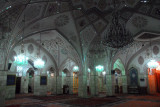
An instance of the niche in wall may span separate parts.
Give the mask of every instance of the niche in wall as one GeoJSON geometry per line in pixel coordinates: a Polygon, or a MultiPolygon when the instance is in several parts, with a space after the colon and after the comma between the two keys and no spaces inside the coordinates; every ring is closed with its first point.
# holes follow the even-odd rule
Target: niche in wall
{"type": "Polygon", "coordinates": [[[47,76],[41,76],[40,79],[40,85],[47,85],[47,76]]]}
{"type": "Polygon", "coordinates": [[[16,81],[16,75],[7,75],[7,86],[11,85],[15,85],[16,81]]]}

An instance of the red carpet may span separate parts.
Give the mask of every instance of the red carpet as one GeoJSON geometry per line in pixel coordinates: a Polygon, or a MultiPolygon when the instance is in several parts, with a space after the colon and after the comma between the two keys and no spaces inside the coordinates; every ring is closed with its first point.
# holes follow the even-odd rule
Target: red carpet
{"type": "Polygon", "coordinates": [[[79,106],[94,106],[106,104],[113,103],[121,100],[115,97],[113,98],[92,98],[84,99],[80,98],[82,99],[78,98],[80,99],[75,99],[68,101],[61,101],[61,103],[72,105],[79,106]]]}

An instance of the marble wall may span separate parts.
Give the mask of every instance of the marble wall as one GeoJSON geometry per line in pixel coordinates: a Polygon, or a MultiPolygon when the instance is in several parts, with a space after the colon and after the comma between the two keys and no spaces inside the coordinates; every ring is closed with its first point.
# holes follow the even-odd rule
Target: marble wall
{"type": "MultiPolygon", "coordinates": [[[[8,99],[15,98],[15,93],[16,85],[9,85],[11,86],[6,86],[6,92],[5,99],[8,99]]],[[[8,74],[11,75],[16,75],[16,73],[14,72],[7,72],[7,76],[8,74]]],[[[4,78],[5,78],[5,77],[4,76],[4,78]]]]}
{"type": "MultiPolygon", "coordinates": [[[[34,78],[34,95],[41,96],[46,96],[47,94],[47,85],[40,85],[40,77],[42,76],[39,75],[35,75],[34,78]]],[[[45,76],[45,75],[44,74],[44,76],[45,76]]]]}
{"type": "Polygon", "coordinates": [[[26,74],[28,75],[24,77],[23,75],[21,78],[21,91],[19,92],[24,93],[28,93],[28,89],[29,79],[29,74],[26,74]]]}
{"type": "Polygon", "coordinates": [[[5,71],[0,71],[0,105],[3,107],[5,106],[5,98],[6,88],[6,84],[7,76],[6,78],[7,72],[5,71]]]}

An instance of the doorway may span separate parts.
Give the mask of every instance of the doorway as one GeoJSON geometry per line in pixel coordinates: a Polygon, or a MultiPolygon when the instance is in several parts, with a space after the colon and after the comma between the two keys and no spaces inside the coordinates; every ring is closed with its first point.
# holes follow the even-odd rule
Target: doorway
{"type": "Polygon", "coordinates": [[[27,71],[29,72],[29,76],[28,89],[28,93],[33,93],[34,91],[34,71],[32,70],[27,71]]]}
{"type": "Polygon", "coordinates": [[[16,80],[16,94],[20,94],[21,86],[21,77],[17,77],[16,80]]]}
{"type": "Polygon", "coordinates": [[[115,93],[118,94],[122,94],[123,93],[122,90],[123,92],[122,87],[122,77],[121,70],[120,70],[117,68],[113,71],[115,79],[114,82],[115,80],[114,84],[115,82],[115,93]]]}
{"type": "Polygon", "coordinates": [[[78,93],[78,72],[73,72],[73,93],[76,94],[78,93]]]}

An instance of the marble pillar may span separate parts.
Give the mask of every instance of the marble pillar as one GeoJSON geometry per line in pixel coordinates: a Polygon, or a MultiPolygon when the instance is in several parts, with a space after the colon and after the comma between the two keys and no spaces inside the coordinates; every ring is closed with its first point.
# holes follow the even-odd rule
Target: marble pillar
{"type": "Polygon", "coordinates": [[[7,71],[0,71],[0,103],[1,107],[5,107],[5,99],[6,87],[6,82],[7,78],[6,74],[7,76],[7,71]]]}
{"type": "MultiPolygon", "coordinates": [[[[15,85],[8,85],[8,86],[6,86],[6,93],[5,93],[5,99],[11,99],[11,98],[15,98],[16,82],[15,82],[15,85]]],[[[10,71],[7,71],[6,78],[7,78],[7,75],[15,75],[16,76],[16,72],[10,72],[10,71]]],[[[16,81],[16,80],[15,81],[16,81]]]]}
{"type": "Polygon", "coordinates": [[[26,76],[22,76],[21,79],[21,91],[19,92],[24,93],[28,93],[28,89],[29,79],[29,73],[27,73],[26,76]]]}
{"type": "Polygon", "coordinates": [[[98,73],[95,72],[97,71],[93,71],[91,74],[90,79],[90,86],[91,92],[91,96],[97,96],[98,94],[98,73]]]}
{"type": "Polygon", "coordinates": [[[122,88],[124,94],[128,93],[127,86],[128,88],[127,83],[127,76],[126,75],[122,75],[122,86],[123,90],[122,88]]]}
{"type": "Polygon", "coordinates": [[[62,76],[57,76],[56,79],[56,94],[63,94],[62,79],[62,76]]]}
{"type": "MultiPolygon", "coordinates": [[[[47,85],[40,85],[40,81],[41,75],[35,75],[34,78],[34,95],[41,96],[46,96],[47,94],[47,85]]],[[[45,76],[47,75],[42,75],[45,76]]]]}
{"type": "Polygon", "coordinates": [[[84,98],[88,98],[87,89],[87,76],[85,75],[81,75],[77,76],[79,77],[79,83],[78,92],[78,96],[84,98]]]}
{"type": "Polygon", "coordinates": [[[69,84],[68,82],[69,88],[69,94],[73,94],[73,76],[69,76],[68,78],[69,80],[69,84]]]}
{"type": "Polygon", "coordinates": [[[114,77],[112,75],[108,74],[106,76],[106,95],[109,96],[114,96],[115,92],[115,89],[113,84],[114,80],[113,81],[114,77]]]}

